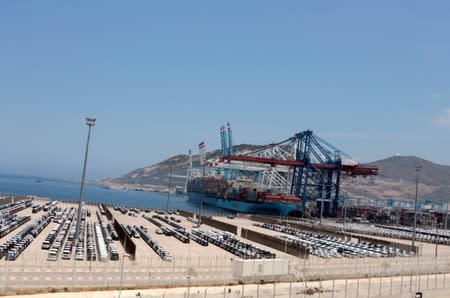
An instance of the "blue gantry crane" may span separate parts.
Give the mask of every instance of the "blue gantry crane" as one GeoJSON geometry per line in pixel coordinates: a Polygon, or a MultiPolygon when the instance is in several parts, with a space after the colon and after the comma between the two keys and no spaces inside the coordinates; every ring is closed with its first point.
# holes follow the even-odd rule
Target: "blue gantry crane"
{"type": "Polygon", "coordinates": [[[377,167],[369,166],[361,166],[356,163],[342,164],[342,155],[351,160],[349,156],[321,138],[317,136],[310,130],[303,131],[281,142],[267,145],[242,155],[235,155],[232,149],[231,130],[228,124],[228,137],[224,127],[221,128],[222,148],[222,161],[229,163],[237,162],[240,167],[240,173],[243,173],[242,163],[251,164],[261,164],[270,165],[269,169],[264,170],[264,174],[273,177],[281,185],[281,181],[286,181],[289,186],[288,193],[302,199],[300,209],[303,214],[309,200],[315,200],[318,209],[325,217],[336,217],[338,208],[341,174],[354,175],[375,175],[379,172],[377,167]]]}

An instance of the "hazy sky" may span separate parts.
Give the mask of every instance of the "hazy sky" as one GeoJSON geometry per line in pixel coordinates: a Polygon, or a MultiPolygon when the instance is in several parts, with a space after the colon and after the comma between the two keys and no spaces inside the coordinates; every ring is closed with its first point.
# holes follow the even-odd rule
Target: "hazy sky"
{"type": "Polygon", "coordinates": [[[284,140],[297,132],[309,129],[358,160],[366,162],[397,154],[419,156],[439,163],[450,164],[450,1],[268,1],[0,1],[0,172],[80,179],[87,131],[84,118],[91,115],[98,119],[93,131],[87,178],[98,178],[120,175],[190,149],[197,153],[197,144],[204,139],[207,150],[220,148],[219,127],[229,121],[232,125],[235,143],[264,143],[284,140]]]}

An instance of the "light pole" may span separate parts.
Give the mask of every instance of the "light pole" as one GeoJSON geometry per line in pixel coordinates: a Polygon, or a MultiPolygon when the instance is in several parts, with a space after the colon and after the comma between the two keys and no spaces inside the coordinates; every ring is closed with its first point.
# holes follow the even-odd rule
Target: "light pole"
{"type": "Polygon", "coordinates": [[[95,125],[96,118],[86,118],[86,123],[89,127],[85,153],[83,170],[81,183],[80,192],[80,196],[78,209],[78,213],[77,220],[75,238],[77,243],[79,240],[79,234],[81,222],[82,209],[83,195],[84,186],[86,170],[87,161],[88,155],[89,143],[90,139],[91,127],[95,125]]]}
{"type": "MultiPolygon", "coordinates": [[[[321,198],[320,215],[320,224],[322,224],[323,209],[324,205],[324,190],[325,180],[323,176],[322,179],[323,177],[322,185],[321,194],[321,198]]],[[[324,176],[324,173],[321,174],[324,176]]]]}
{"type": "Polygon", "coordinates": [[[197,227],[199,228],[201,226],[203,206],[204,195],[205,187],[205,165],[203,165],[202,183],[202,190],[200,203],[199,210],[198,226],[197,227]]]}
{"type": "Polygon", "coordinates": [[[169,167],[169,177],[168,188],[168,192],[166,208],[166,214],[168,214],[169,210],[170,193],[171,191],[171,181],[172,171],[172,167],[169,167]]]}
{"type": "Polygon", "coordinates": [[[414,248],[415,244],[416,232],[417,212],[417,208],[418,190],[418,185],[419,173],[422,167],[420,165],[416,165],[416,190],[415,195],[414,214],[414,219],[413,232],[412,245],[414,248]]]}
{"type": "Polygon", "coordinates": [[[119,293],[118,298],[122,297],[121,296],[122,284],[123,273],[124,259],[125,257],[129,258],[131,256],[128,254],[124,254],[122,257],[121,272],[120,276],[119,289],[119,293]]]}
{"type": "Polygon", "coordinates": [[[191,276],[190,274],[186,276],[186,277],[188,281],[188,287],[187,298],[191,297],[190,296],[191,280],[191,276]]]}
{"type": "Polygon", "coordinates": [[[200,204],[199,209],[199,216],[197,222],[197,227],[200,227],[201,223],[202,215],[203,204],[205,187],[205,170],[206,162],[205,143],[203,142],[202,141],[199,145],[199,152],[200,166],[204,167],[203,168],[202,183],[202,188],[200,204]]]}
{"type": "Polygon", "coordinates": [[[348,192],[346,192],[346,197],[344,197],[344,231],[345,229],[346,220],[347,214],[347,209],[348,199],[347,195],[348,197],[348,192]]]}
{"type": "Polygon", "coordinates": [[[445,230],[447,230],[448,215],[448,211],[449,211],[448,209],[449,205],[448,201],[446,205],[446,209],[445,224],[445,230]]]}
{"type": "Polygon", "coordinates": [[[438,246],[439,236],[438,223],[437,216],[436,218],[436,222],[435,220],[436,227],[436,231],[435,246],[435,257],[437,257],[438,253],[438,246]]]}

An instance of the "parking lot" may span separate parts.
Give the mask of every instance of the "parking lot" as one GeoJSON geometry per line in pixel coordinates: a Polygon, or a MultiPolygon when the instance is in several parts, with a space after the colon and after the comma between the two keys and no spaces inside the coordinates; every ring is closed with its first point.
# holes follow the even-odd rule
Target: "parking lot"
{"type": "MultiPolygon", "coordinates": [[[[347,231],[364,234],[381,236],[398,239],[412,240],[413,235],[413,231],[412,227],[395,226],[377,225],[371,225],[355,223],[346,223],[345,225],[342,223],[339,224],[335,223],[328,223],[328,225],[340,229],[347,231]]],[[[428,229],[416,228],[416,241],[422,242],[433,243],[438,242],[439,244],[443,244],[450,245],[450,231],[442,229],[434,229],[432,230],[428,229]]]]}
{"type": "MultiPolygon", "coordinates": [[[[58,261],[63,262],[73,260],[81,262],[104,261],[108,259],[116,262],[125,252],[123,245],[118,240],[117,233],[102,208],[96,205],[84,205],[80,234],[83,241],[74,240],[76,223],[76,204],[62,202],[34,201],[32,202],[19,202],[11,206],[2,206],[0,221],[2,225],[0,231],[0,242],[3,246],[2,255],[10,261],[17,259],[23,252],[37,260],[58,261]],[[10,241],[17,241],[16,255],[8,258],[7,251],[12,249],[10,241]],[[29,233],[33,237],[24,237],[29,233]],[[22,239],[15,239],[18,234],[22,239]],[[51,219],[47,214],[53,214],[51,219]]],[[[204,225],[200,226],[175,212],[169,214],[156,210],[127,209],[121,206],[109,206],[108,208],[112,215],[130,235],[136,245],[136,257],[152,257],[170,261],[174,257],[195,258],[207,256],[233,258],[233,257],[252,258],[273,257],[290,258],[291,256],[240,237],[238,228],[238,235],[229,235],[215,228],[204,225]]],[[[233,218],[219,217],[221,221],[281,238],[288,242],[294,242],[309,248],[312,255],[323,258],[358,257],[410,257],[411,253],[382,245],[362,242],[358,243],[351,239],[343,239],[319,233],[314,233],[267,223],[259,224],[254,223],[247,218],[233,218]]],[[[346,230],[371,235],[400,239],[408,238],[410,231],[404,228],[396,229],[356,224],[346,224],[346,230]]],[[[419,229],[417,242],[424,246],[431,236],[419,229]]],[[[441,234],[447,235],[448,231],[441,234]]]]}
{"type": "MultiPolygon", "coordinates": [[[[212,219],[237,226],[238,235],[234,235],[204,224],[198,227],[196,223],[174,211],[167,214],[160,210],[140,210],[118,206],[105,206],[114,218],[129,232],[136,247],[135,259],[124,258],[125,248],[111,230],[112,224],[98,205],[84,205],[81,229],[83,235],[82,248],[78,247],[74,238],[76,223],[76,203],[56,202],[34,200],[29,205],[0,206],[3,236],[0,240],[2,246],[21,234],[22,239],[14,242],[21,247],[14,250],[17,256],[9,258],[6,252],[0,264],[0,284],[5,288],[64,286],[117,286],[123,277],[123,283],[129,285],[184,285],[188,280],[193,283],[209,283],[228,282],[233,280],[233,260],[240,259],[269,258],[275,257],[290,261],[289,274],[277,277],[269,274],[265,279],[287,280],[367,276],[382,276],[439,272],[448,272],[450,245],[438,245],[439,258],[431,257],[435,250],[434,244],[417,242],[428,254],[419,258],[402,256],[400,252],[371,243],[366,243],[355,238],[347,239],[303,231],[272,224],[256,223],[246,216],[232,218],[217,216],[212,219]],[[312,248],[308,260],[287,254],[282,250],[275,250],[239,236],[242,228],[277,237],[283,237],[286,241],[298,241],[312,248]],[[46,216],[55,208],[55,213],[52,217],[46,216]],[[57,257],[50,256],[50,252],[56,252],[57,257]],[[45,242],[50,247],[43,249],[45,242]]],[[[389,239],[384,236],[370,235],[366,237],[389,239]]],[[[410,241],[390,238],[396,241],[410,241]]]]}
{"type": "Polygon", "coordinates": [[[265,223],[254,223],[255,226],[262,227],[267,229],[281,232],[286,235],[277,236],[286,241],[295,243],[308,249],[311,254],[323,258],[337,258],[346,257],[350,258],[363,257],[409,257],[414,256],[414,253],[396,248],[374,243],[366,242],[357,242],[320,233],[302,230],[277,224],[265,223]]]}
{"type": "MultiPolygon", "coordinates": [[[[0,245],[14,241],[17,246],[22,239],[16,239],[18,234],[22,238],[26,238],[16,256],[8,258],[7,253],[12,247],[5,247],[4,258],[9,262],[13,262],[17,259],[26,258],[37,263],[44,261],[49,262],[58,262],[60,266],[75,260],[79,263],[87,263],[119,260],[125,253],[124,247],[118,240],[112,224],[101,211],[98,205],[85,205],[82,214],[82,221],[80,225],[80,241],[76,241],[75,234],[77,215],[77,209],[75,204],[62,202],[34,201],[25,205],[18,203],[12,208],[16,211],[9,216],[2,217],[3,237],[0,238],[0,245]],[[31,229],[40,230],[34,232],[33,237],[24,237],[31,233],[31,229]],[[39,228],[34,227],[39,224],[39,228]]],[[[128,209],[124,212],[124,207],[116,206],[107,207],[114,217],[130,234],[136,246],[136,258],[160,258],[165,261],[171,261],[173,257],[196,259],[202,257],[231,258],[235,257],[252,258],[272,257],[277,255],[268,248],[254,244],[235,235],[225,234],[220,230],[204,225],[200,226],[173,212],[167,215],[160,211],[128,209]],[[163,257],[162,251],[170,257],[163,257]],[[157,243],[157,249],[153,247],[157,243]]]]}

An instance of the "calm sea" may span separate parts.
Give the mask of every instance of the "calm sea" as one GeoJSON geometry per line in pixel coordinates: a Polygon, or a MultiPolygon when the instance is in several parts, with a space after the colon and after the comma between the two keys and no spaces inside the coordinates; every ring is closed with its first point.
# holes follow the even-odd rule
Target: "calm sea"
{"type": "MultiPolygon", "coordinates": [[[[53,200],[68,201],[79,200],[80,188],[80,184],[59,180],[37,177],[28,177],[4,175],[0,175],[0,194],[17,195],[32,195],[49,198],[53,200]]],[[[97,185],[85,184],[84,195],[84,199],[86,202],[115,204],[143,208],[166,209],[168,195],[165,193],[104,189],[97,185]]],[[[180,209],[197,212],[199,205],[188,201],[186,196],[171,194],[169,202],[169,209],[173,210],[180,209]]],[[[221,209],[203,205],[203,211],[210,213],[227,213],[221,209]]]]}

